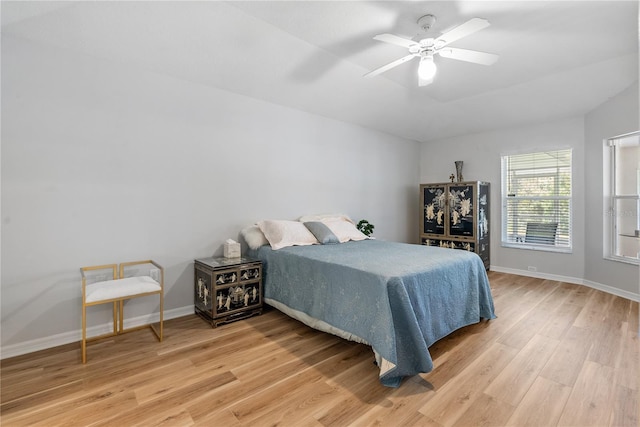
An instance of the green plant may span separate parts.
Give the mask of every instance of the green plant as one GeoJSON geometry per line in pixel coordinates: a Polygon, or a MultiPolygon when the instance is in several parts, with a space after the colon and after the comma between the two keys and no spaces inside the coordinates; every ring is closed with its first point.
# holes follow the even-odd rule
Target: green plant
{"type": "Polygon", "coordinates": [[[364,219],[362,219],[357,223],[357,227],[359,231],[360,231],[367,236],[370,236],[373,232],[375,226],[364,219]]]}

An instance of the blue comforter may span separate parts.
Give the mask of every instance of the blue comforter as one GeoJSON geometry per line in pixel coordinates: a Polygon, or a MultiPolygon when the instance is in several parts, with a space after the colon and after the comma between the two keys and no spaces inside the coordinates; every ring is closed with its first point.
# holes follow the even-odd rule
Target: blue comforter
{"type": "Polygon", "coordinates": [[[479,322],[481,318],[495,319],[493,299],[483,262],[475,253],[459,250],[374,240],[329,245],[298,246],[272,250],[270,246],[264,246],[248,254],[264,262],[264,296],[266,302],[275,301],[364,340],[385,360],[385,367],[381,366],[380,381],[384,386],[398,387],[403,377],[432,371],[433,363],[427,348],[441,338],[464,326],[479,322]]]}

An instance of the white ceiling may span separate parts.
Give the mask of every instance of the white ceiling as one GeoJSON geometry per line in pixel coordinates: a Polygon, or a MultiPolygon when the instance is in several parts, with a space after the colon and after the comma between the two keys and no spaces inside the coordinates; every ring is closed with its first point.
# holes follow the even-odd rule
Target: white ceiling
{"type": "Polygon", "coordinates": [[[106,59],[352,123],[418,141],[424,141],[584,114],[638,80],[638,1],[555,1],[203,1],[17,2],[1,1],[2,37],[17,37],[106,59]],[[406,49],[372,40],[375,34],[391,33],[410,38],[418,34],[417,18],[430,12],[438,18],[429,35],[434,37],[474,17],[487,18],[492,26],[455,42],[451,46],[485,51],[501,55],[496,65],[484,66],[437,57],[438,74],[431,86],[417,87],[417,60],[410,61],[374,78],[362,78],[363,74],[407,54],[406,49]]]}

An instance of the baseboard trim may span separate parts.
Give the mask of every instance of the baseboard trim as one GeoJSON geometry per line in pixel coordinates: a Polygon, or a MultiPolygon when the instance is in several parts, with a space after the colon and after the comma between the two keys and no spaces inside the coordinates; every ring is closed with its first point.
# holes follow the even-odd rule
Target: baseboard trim
{"type": "MultiPolygon", "coordinates": [[[[82,341],[82,332],[79,328],[78,330],[68,332],[11,345],[0,347],[0,359],[4,359],[34,352],[58,346],[82,341]]],[[[125,328],[135,327],[159,321],[159,313],[152,313],[154,314],[141,316],[129,319],[125,319],[125,328]]],[[[164,311],[164,320],[168,320],[192,314],[194,314],[194,305],[164,311]]],[[[87,329],[87,336],[89,337],[104,334],[111,332],[113,327],[111,322],[91,327],[87,329]]]]}
{"type": "Polygon", "coordinates": [[[491,265],[489,270],[497,272],[544,279],[549,280],[559,281],[581,285],[585,286],[634,301],[640,302],[640,293],[634,293],[623,290],[607,285],[579,278],[545,273],[534,272],[491,265]]]}

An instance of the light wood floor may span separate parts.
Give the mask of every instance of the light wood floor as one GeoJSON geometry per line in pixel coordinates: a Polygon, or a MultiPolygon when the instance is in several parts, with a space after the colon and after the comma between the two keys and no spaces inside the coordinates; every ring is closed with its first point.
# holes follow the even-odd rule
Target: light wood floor
{"type": "Polygon", "coordinates": [[[487,425],[584,426],[638,426],[639,368],[638,303],[581,286],[491,272],[490,277],[498,318],[459,330],[430,347],[436,368],[430,373],[407,378],[397,390],[380,386],[377,379],[378,371],[370,348],[313,330],[272,309],[258,317],[213,329],[196,315],[165,322],[165,341],[159,344],[148,329],[89,344],[87,365],[81,365],[79,343],[1,361],[1,426],[145,425],[262,426],[411,426],[487,425]]]}

